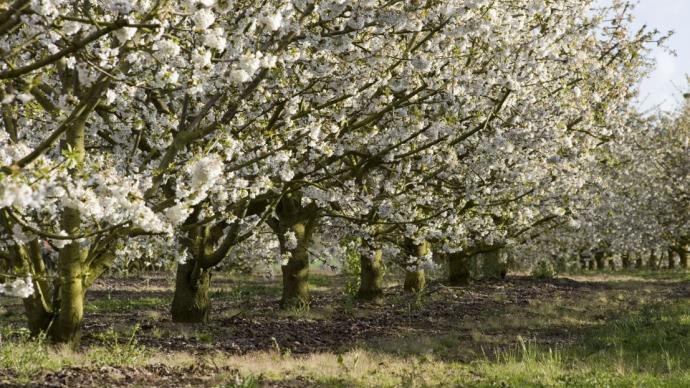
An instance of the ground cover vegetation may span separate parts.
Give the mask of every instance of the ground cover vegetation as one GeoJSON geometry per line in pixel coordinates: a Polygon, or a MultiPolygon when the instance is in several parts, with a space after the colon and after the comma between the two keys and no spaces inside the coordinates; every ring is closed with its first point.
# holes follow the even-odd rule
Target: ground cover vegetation
{"type": "Polygon", "coordinates": [[[148,0],[87,1],[17,0],[0,3],[0,377],[3,382],[75,385],[384,385],[685,385],[689,380],[685,355],[688,254],[690,250],[690,103],[672,112],[640,113],[633,104],[639,81],[653,67],[649,52],[668,38],[657,30],[631,28],[631,3],[617,0],[606,6],[587,0],[318,1],[148,0]]]}

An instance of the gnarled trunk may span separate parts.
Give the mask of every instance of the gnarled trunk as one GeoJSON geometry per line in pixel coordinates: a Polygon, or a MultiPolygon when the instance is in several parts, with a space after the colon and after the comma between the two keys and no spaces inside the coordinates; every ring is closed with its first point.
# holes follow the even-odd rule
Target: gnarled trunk
{"type": "Polygon", "coordinates": [[[448,260],[449,280],[449,284],[456,286],[461,286],[468,285],[470,281],[470,269],[468,256],[463,252],[455,252],[447,255],[448,260]]]}
{"type": "Polygon", "coordinates": [[[360,286],[357,295],[357,299],[368,301],[377,301],[381,299],[383,295],[383,284],[384,268],[382,258],[382,250],[379,248],[373,251],[370,255],[360,254],[360,286]]]}
{"type": "Polygon", "coordinates": [[[283,290],[280,304],[282,308],[287,308],[302,307],[308,304],[310,300],[308,279],[309,273],[309,267],[308,248],[310,241],[311,232],[307,230],[306,224],[298,223],[291,227],[297,238],[297,248],[290,250],[288,249],[284,251],[291,253],[287,265],[282,266],[283,290]]]}
{"type": "Polygon", "coordinates": [[[282,309],[307,306],[310,300],[308,279],[309,275],[309,254],[308,250],[311,243],[312,237],[318,223],[317,207],[313,203],[305,207],[301,205],[301,193],[292,193],[283,197],[276,208],[277,219],[269,220],[269,225],[277,235],[280,245],[281,254],[289,259],[286,264],[281,266],[283,285],[282,295],[280,305],[282,309]]]}
{"type": "Polygon", "coordinates": [[[200,323],[208,321],[210,307],[209,292],[211,276],[210,270],[206,270],[201,268],[196,260],[192,259],[183,264],[178,264],[176,275],[175,289],[171,309],[172,320],[175,322],[192,323],[200,323]]]}

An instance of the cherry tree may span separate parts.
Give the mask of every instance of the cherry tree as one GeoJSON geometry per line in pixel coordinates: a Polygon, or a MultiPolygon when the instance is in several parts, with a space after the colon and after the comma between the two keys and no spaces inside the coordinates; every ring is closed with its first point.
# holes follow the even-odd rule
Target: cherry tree
{"type": "Polygon", "coordinates": [[[430,259],[433,245],[449,253],[481,247],[500,247],[552,215],[563,216],[553,189],[581,185],[569,159],[576,159],[620,123],[645,60],[644,47],[654,34],[628,31],[626,4],[590,12],[591,1],[578,0],[494,2],[486,0],[407,2],[352,1],[276,1],[248,2],[194,0],[178,2],[17,0],[0,10],[2,121],[0,135],[0,258],[9,277],[0,290],[23,298],[31,332],[47,331],[59,343],[76,339],[83,315],[84,293],[105,270],[126,256],[147,255],[178,262],[172,313],[176,321],[202,321],[208,318],[211,271],[229,257],[246,258],[240,248],[263,254],[266,225],[275,233],[282,265],[284,307],[307,302],[309,253],[318,235],[361,236],[372,293],[377,296],[382,254],[399,245],[412,289],[423,288],[420,268],[430,259]],[[47,267],[42,256],[54,255],[56,272],[47,267]]]}

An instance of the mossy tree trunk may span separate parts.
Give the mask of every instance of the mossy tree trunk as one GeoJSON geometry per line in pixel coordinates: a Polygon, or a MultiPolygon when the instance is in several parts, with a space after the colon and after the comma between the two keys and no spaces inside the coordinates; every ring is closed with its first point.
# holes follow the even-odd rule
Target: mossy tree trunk
{"type": "Polygon", "coordinates": [[[47,279],[48,275],[42,255],[40,243],[38,240],[33,240],[28,244],[28,248],[19,255],[24,257],[26,261],[31,263],[35,275],[33,279],[34,287],[34,293],[29,297],[24,299],[23,302],[28,323],[28,327],[32,336],[35,337],[42,333],[47,332],[54,317],[53,307],[51,298],[52,294],[50,285],[47,279]]]}
{"type": "Polygon", "coordinates": [[[658,270],[659,266],[658,258],[654,249],[650,252],[648,264],[650,270],[658,270]]]}
{"type": "Polygon", "coordinates": [[[483,260],[482,265],[482,274],[483,278],[488,279],[496,280],[505,278],[505,266],[500,260],[500,249],[491,249],[493,250],[486,251],[479,254],[483,260]]]}
{"type": "MultiPolygon", "coordinates": [[[[59,306],[56,310],[56,316],[48,331],[51,339],[57,343],[77,343],[79,339],[79,334],[84,312],[84,298],[86,290],[84,284],[87,274],[84,267],[87,252],[78,241],[72,241],[60,250],[57,267],[59,284],[58,293],[59,306]]],[[[66,130],[66,145],[70,147],[75,161],[75,166],[69,173],[77,179],[82,168],[85,155],[84,131],[86,115],[66,130]]],[[[79,235],[81,231],[81,215],[78,209],[65,207],[62,215],[61,226],[66,233],[73,236],[79,235]]]]}
{"type": "Polygon", "coordinates": [[[318,207],[313,203],[304,208],[301,204],[301,193],[292,193],[283,197],[276,208],[276,214],[278,219],[269,221],[269,225],[277,235],[280,244],[281,254],[288,257],[287,263],[281,266],[283,285],[282,295],[280,305],[283,309],[308,306],[310,299],[308,277],[309,279],[309,254],[308,250],[311,244],[313,234],[318,224],[318,207]],[[294,234],[295,241],[290,241],[286,236],[290,233],[294,234]]]}
{"type": "MultiPolygon", "coordinates": [[[[424,289],[426,282],[424,270],[419,268],[415,270],[406,269],[403,289],[407,292],[412,292],[416,293],[420,292],[424,289]]],[[[408,239],[406,242],[406,250],[418,258],[426,257],[429,253],[430,245],[427,241],[417,244],[408,239]]]]}
{"type": "MultiPolygon", "coordinates": [[[[59,309],[55,320],[49,330],[50,338],[57,343],[78,343],[81,324],[83,319],[85,290],[84,283],[85,275],[82,264],[86,254],[78,242],[71,242],[60,251],[58,264],[59,288],[59,309]]],[[[64,216],[68,221],[62,225],[75,225],[79,216],[79,210],[67,208],[64,212],[64,216]]],[[[70,234],[77,234],[77,230],[70,228],[64,228],[70,234]]]]}
{"type": "Polygon", "coordinates": [[[616,269],[616,267],[615,262],[613,258],[609,258],[608,261],[608,267],[611,271],[615,271],[616,269]]]}
{"type": "Polygon", "coordinates": [[[668,268],[671,269],[675,269],[675,252],[671,249],[670,248],[667,250],[668,268]]]}
{"type": "Polygon", "coordinates": [[[594,253],[594,257],[596,264],[596,269],[599,270],[604,270],[605,268],[605,255],[603,251],[597,251],[594,253]]]}
{"type": "MultiPolygon", "coordinates": [[[[176,279],[173,300],[171,306],[171,317],[174,322],[185,323],[199,323],[206,322],[209,317],[210,305],[209,292],[211,277],[211,265],[205,265],[204,259],[213,253],[213,244],[216,240],[211,240],[211,226],[201,226],[189,230],[186,246],[190,256],[185,262],[177,264],[176,279]]],[[[192,222],[196,222],[197,211],[190,216],[192,222]]]]}
{"type": "Polygon", "coordinates": [[[635,263],[635,268],[637,269],[641,269],[645,266],[644,265],[643,255],[639,253],[638,252],[637,257],[635,263]]]}
{"type": "Polygon", "coordinates": [[[171,309],[171,314],[173,322],[192,323],[199,323],[208,321],[210,306],[210,301],[208,293],[210,287],[211,271],[201,267],[199,261],[194,259],[189,259],[187,262],[178,264],[176,275],[175,289],[171,309]]]}
{"type": "Polygon", "coordinates": [[[688,269],[688,257],[689,255],[688,248],[683,246],[680,246],[678,250],[679,258],[679,262],[680,266],[684,269],[688,269]]]}
{"type": "Polygon", "coordinates": [[[469,256],[464,252],[461,251],[448,254],[447,256],[448,260],[449,280],[449,284],[456,286],[464,286],[470,284],[470,275],[469,256]]]}
{"type": "Polygon", "coordinates": [[[384,266],[382,259],[382,249],[377,247],[372,249],[370,254],[360,254],[360,284],[357,295],[358,299],[366,301],[380,301],[383,295],[384,266]]]}
{"type": "MultiPolygon", "coordinates": [[[[178,263],[173,301],[171,305],[172,321],[184,323],[200,323],[208,321],[211,304],[209,296],[212,274],[212,269],[220,263],[227,255],[231,248],[251,234],[239,235],[239,221],[228,225],[221,223],[211,225],[199,226],[189,229],[186,241],[187,249],[190,255],[186,262],[178,263]]],[[[241,205],[240,212],[246,214],[248,210],[253,214],[262,210],[266,205],[246,202],[241,205]]],[[[198,216],[201,212],[201,207],[196,207],[187,222],[193,225],[198,223],[198,216]]]]}
{"type": "Polygon", "coordinates": [[[417,293],[422,291],[425,287],[426,283],[425,274],[423,269],[419,269],[415,271],[406,271],[404,282],[404,291],[409,292],[417,293]]]}
{"type": "Polygon", "coordinates": [[[289,252],[290,256],[287,264],[281,267],[282,271],[283,287],[281,302],[280,303],[282,308],[287,308],[298,307],[308,305],[310,299],[308,278],[309,276],[309,260],[308,251],[311,235],[310,227],[306,223],[298,222],[290,227],[297,239],[297,247],[293,249],[288,249],[284,248],[283,252],[289,252]]]}
{"type": "MultiPolygon", "coordinates": [[[[51,296],[52,292],[50,284],[47,280],[48,276],[43,258],[39,240],[33,240],[27,243],[17,243],[13,245],[5,252],[0,252],[3,265],[2,269],[8,272],[19,274],[31,274],[35,293],[22,300],[28,328],[32,337],[47,332],[54,316],[51,296]]],[[[6,229],[11,230],[10,218],[6,212],[0,210],[0,221],[6,229]]]]}

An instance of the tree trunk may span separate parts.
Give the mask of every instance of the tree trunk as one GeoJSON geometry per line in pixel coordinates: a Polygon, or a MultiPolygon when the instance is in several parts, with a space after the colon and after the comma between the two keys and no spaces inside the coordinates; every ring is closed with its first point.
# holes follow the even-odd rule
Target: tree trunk
{"type": "Polygon", "coordinates": [[[423,290],[426,282],[425,277],[424,269],[420,269],[416,271],[406,271],[406,274],[404,284],[404,291],[417,293],[423,290]]]}
{"type": "Polygon", "coordinates": [[[208,321],[210,306],[209,293],[211,275],[210,270],[203,270],[193,258],[182,264],[178,264],[176,275],[175,289],[171,309],[172,320],[175,322],[194,323],[200,323],[208,321]]]}
{"type": "Polygon", "coordinates": [[[504,265],[500,261],[500,250],[497,249],[486,252],[481,253],[480,255],[483,259],[482,268],[482,274],[485,279],[491,279],[496,280],[500,279],[505,278],[505,269],[504,265]]]}
{"type": "Polygon", "coordinates": [[[615,271],[616,269],[615,261],[612,259],[608,259],[608,267],[611,271],[615,271]]]}
{"type": "Polygon", "coordinates": [[[649,269],[653,270],[657,270],[659,266],[658,259],[654,250],[653,249],[650,253],[649,261],[648,266],[649,264],[649,269]]]}
{"type": "Polygon", "coordinates": [[[629,253],[623,253],[621,257],[623,270],[624,269],[629,269],[631,265],[630,257],[629,253]]]}
{"type": "Polygon", "coordinates": [[[642,269],[644,266],[643,258],[641,254],[640,253],[637,257],[635,267],[637,269],[642,269]]]}
{"type": "MultiPolygon", "coordinates": [[[[80,243],[75,241],[67,245],[60,251],[58,265],[59,287],[58,293],[59,297],[59,307],[56,318],[50,328],[49,333],[52,340],[57,343],[78,343],[81,323],[83,319],[85,289],[83,283],[85,274],[82,267],[86,252],[81,248],[80,243]]],[[[63,214],[63,224],[67,233],[73,235],[77,234],[80,221],[79,210],[66,208],[63,214]]]]}
{"type": "Polygon", "coordinates": [[[21,258],[23,262],[30,263],[34,275],[33,279],[34,293],[23,301],[24,308],[29,330],[32,337],[36,337],[42,333],[47,333],[52,321],[55,316],[53,309],[52,290],[47,279],[48,275],[44,261],[40,242],[34,239],[25,246],[19,245],[15,251],[15,255],[21,258]]]}
{"type": "Polygon", "coordinates": [[[287,264],[282,266],[283,291],[280,304],[282,309],[308,306],[310,299],[308,279],[309,275],[309,263],[308,248],[311,241],[311,236],[313,229],[313,225],[308,225],[316,221],[294,223],[291,228],[297,239],[297,247],[293,249],[283,249],[283,251],[290,254],[290,257],[287,264]]]}
{"type": "Polygon", "coordinates": [[[671,269],[675,269],[675,252],[671,249],[670,248],[667,250],[668,258],[668,268],[671,269]]]}
{"type": "MultiPolygon", "coordinates": [[[[50,338],[57,343],[66,343],[77,344],[79,340],[80,328],[83,319],[84,307],[84,298],[86,290],[84,282],[89,273],[83,267],[87,252],[81,245],[79,241],[72,241],[60,250],[57,267],[58,271],[57,293],[58,299],[55,313],[56,315],[48,331],[50,338]]],[[[105,90],[107,82],[94,86],[94,93],[88,97],[87,106],[89,106],[75,122],[65,132],[65,147],[70,147],[76,163],[74,167],[69,170],[69,174],[76,179],[81,179],[80,175],[85,157],[85,123],[90,111],[94,109],[99,97],[105,90]]],[[[81,231],[81,215],[78,209],[65,207],[62,215],[61,226],[68,235],[79,235],[81,231]]]]}
{"type": "Polygon", "coordinates": [[[287,258],[287,263],[281,266],[283,286],[282,295],[280,303],[281,308],[285,309],[299,307],[308,307],[310,299],[308,279],[309,275],[309,254],[308,249],[311,243],[313,233],[317,226],[319,220],[318,209],[314,203],[305,207],[301,205],[301,193],[295,192],[284,196],[276,207],[276,218],[269,219],[268,224],[277,236],[279,242],[281,255],[287,258]],[[288,233],[295,235],[290,237],[288,233]]]}
{"type": "Polygon", "coordinates": [[[590,270],[594,270],[596,269],[595,264],[595,262],[593,258],[591,256],[588,262],[588,269],[590,270]]]}
{"type": "Polygon", "coordinates": [[[685,247],[681,246],[678,251],[680,258],[679,260],[681,268],[686,269],[688,268],[688,251],[685,247]]]}
{"type": "Polygon", "coordinates": [[[28,324],[28,328],[32,337],[36,337],[39,335],[48,331],[54,316],[51,311],[48,311],[41,302],[36,294],[29,297],[23,300],[24,309],[28,324]]]}
{"type": "Polygon", "coordinates": [[[381,299],[383,294],[383,282],[384,268],[382,260],[382,249],[377,249],[373,251],[373,255],[360,254],[360,286],[356,297],[361,300],[372,301],[377,301],[381,299]]]}
{"type": "Polygon", "coordinates": [[[605,264],[604,253],[602,252],[596,252],[594,255],[594,256],[596,263],[596,269],[601,271],[605,269],[605,264]]]}
{"type": "MultiPolygon", "coordinates": [[[[419,292],[423,290],[426,282],[425,277],[424,270],[418,268],[414,270],[407,268],[404,283],[404,291],[411,292],[419,292]]],[[[407,239],[405,243],[407,251],[420,260],[428,255],[430,247],[428,242],[424,241],[419,244],[415,244],[413,240],[407,239]]]]}
{"type": "Polygon", "coordinates": [[[281,267],[282,271],[283,287],[282,296],[280,304],[282,308],[287,308],[302,307],[309,304],[310,297],[308,284],[309,268],[309,262],[306,252],[300,254],[294,255],[289,259],[288,264],[281,267]]]}
{"type": "Polygon", "coordinates": [[[449,278],[449,284],[456,286],[461,286],[468,285],[470,281],[469,257],[463,252],[456,252],[447,255],[448,260],[449,278]]]}

